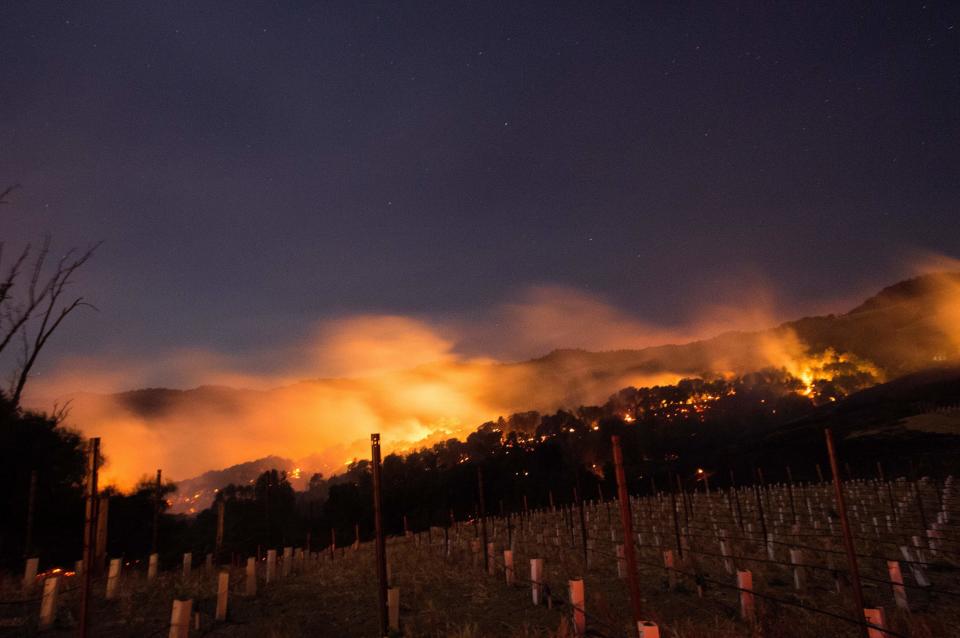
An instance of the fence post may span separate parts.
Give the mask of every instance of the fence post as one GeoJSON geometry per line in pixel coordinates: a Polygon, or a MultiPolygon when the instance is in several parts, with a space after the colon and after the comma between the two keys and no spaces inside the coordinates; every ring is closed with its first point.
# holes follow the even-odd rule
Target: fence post
{"type": "Polygon", "coordinates": [[[31,470],[28,492],[28,503],[26,524],[25,529],[24,556],[29,557],[32,552],[32,537],[34,517],[37,482],[37,470],[31,470]]]}
{"type": "Polygon", "coordinates": [[[504,559],[506,580],[506,584],[511,587],[514,583],[514,566],[513,551],[508,549],[509,550],[504,550],[504,559]]]}
{"type": "Polygon", "coordinates": [[[154,494],[153,521],[151,543],[151,554],[156,554],[158,551],[158,539],[160,507],[162,496],[161,470],[157,469],[154,494]]]}
{"type": "Polygon", "coordinates": [[[59,590],[60,577],[55,575],[45,579],[43,589],[43,593],[40,611],[39,628],[42,630],[48,629],[53,625],[56,615],[57,601],[59,590]]]}
{"type": "Polygon", "coordinates": [[[623,465],[623,459],[619,436],[612,436],[611,439],[618,493],[618,502],[623,530],[624,543],[623,548],[627,572],[628,588],[634,620],[638,627],[638,632],[641,632],[642,620],[641,599],[637,577],[636,560],[633,541],[634,537],[633,531],[629,497],[623,465]]]}
{"type": "Polygon", "coordinates": [[[169,638],[189,638],[189,634],[192,614],[192,599],[188,600],[173,600],[172,609],[169,638]]]}
{"type": "Polygon", "coordinates": [[[576,636],[584,636],[586,632],[584,581],[581,579],[574,579],[569,581],[569,593],[573,616],[573,623],[576,636]]]}
{"type": "Polygon", "coordinates": [[[371,445],[375,532],[376,554],[378,581],[378,612],[381,636],[386,636],[389,630],[387,578],[386,565],[386,549],[382,523],[381,466],[380,433],[372,433],[371,438],[371,445]]]}
{"type": "MultiPolygon", "coordinates": [[[[853,616],[858,619],[863,613],[864,607],[862,590],[859,575],[857,560],[848,518],[846,508],[841,479],[838,468],[838,462],[831,430],[827,427],[824,432],[829,456],[838,511],[840,517],[845,547],[847,555],[853,592],[857,615],[853,616]]],[[[862,638],[869,638],[866,625],[860,624],[862,638]]]]}
{"type": "Polygon", "coordinates": [[[79,638],[86,638],[88,634],[92,577],[93,572],[92,565],[95,559],[96,543],[97,536],[96,531],[99,504],[98,487],[99,447],[100,438],[94,437],[89,440],[88,448],[85,523],[83,545],[83,575],[79,621],[79,638]]]}
{"type": "Polygon", "coordinates": [[[192,564],[192,553],[188,552],[183,554],[182,561],[182,575],[183,579],[187,579],[191,576],[192,564]]]}
{"type": "Polygon", "coordinates": [[[482,536],[482,545],[486,550],[483,555],[484,561],[484,570],[491,574],[489,556],[486,521],[485,502],[482,468],[478,463],[477,469],[477,473],[479,500],[479,515],[481,524],[482,536]]]}

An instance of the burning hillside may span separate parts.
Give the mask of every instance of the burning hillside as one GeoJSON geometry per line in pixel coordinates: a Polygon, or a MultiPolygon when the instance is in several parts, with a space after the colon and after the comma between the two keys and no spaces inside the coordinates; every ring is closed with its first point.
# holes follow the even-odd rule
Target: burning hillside
{"type": "MultiPolygon", "coordinates": [[[[803,399],[809,406],[828,402],[897,375],[956,360],[960,351],[960,274],[926,276],[888,288],[849,313],[802,319],[763,331],[729,332],[684,344],[604,351],[558,350],[541,359],[505,364],[458,355],[456,340],[421,322],[400,318],[368,319],[352,325],[343,320],[309,351],[333,352],[337,361],[370,361],[370,367],[349,377],[281,384],[265,391],[206,386],[193,390],[144,390],[131,393],[75,396],[70,422],[87,434],[103,436],[108,463],[105,475],[125,488],[160,466],[173,479],[197,475],[213,467],[225,467],[270,454],[296,459],[317,454],[315,469],[329,474],[368,452],[368,432],[380,430],[389,449],[405,449],[471,433],[478,424],[527,409],[548,413],[564,407],[599,404],[620,388],[636,388],[633,399],[624,398],[622,415],[639,421],[651,415],[675,421],[703,419],[708,413],[753,396],[761,386],[768,395],[757,398],[755,410],[786,410],[771,403],[803,399]],[[402,367],[404,361],[419,362],[414,368],[402,367]]],[[[621,320],[608,309],[598,315],[621,320]]],[[[588,317],[581,300],[577,316],[588,317]]],[[[627,332],[638,324],[623,320],[627,332]]]]}

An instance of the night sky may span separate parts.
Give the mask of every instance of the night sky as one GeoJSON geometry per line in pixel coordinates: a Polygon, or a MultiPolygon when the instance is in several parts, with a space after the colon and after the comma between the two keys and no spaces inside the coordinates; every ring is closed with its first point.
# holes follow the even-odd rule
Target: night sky
{"type": "MultiPolygon", "coordinates": [[[[908,274],[918,254],[960,255],[960,4],[841,3],[816,9],[811,3],[627,3],[467,3],[151,2],[71,3],[27,1],[0,5],[0,184],[23,185],[0,212],[1,236],[16,246],[51,231],[58,249],[105,242],[76,285],[101,310],[73,316],[47,353],[46,369],[73,355],[159,356],[182,347],[243,355],[299,338],[320,320],[362,313],[396,313],[440,321],[477,315],[532,286],[559,285],[593,294],[648,322],[667,325],[687,320],[700,303],[717,303],[741,282],[773,288],[783,313],[802,312],[830,300],[854,298],[908,274]]],[[[488,343],[463,346],[510,357],[488,343]]]]}

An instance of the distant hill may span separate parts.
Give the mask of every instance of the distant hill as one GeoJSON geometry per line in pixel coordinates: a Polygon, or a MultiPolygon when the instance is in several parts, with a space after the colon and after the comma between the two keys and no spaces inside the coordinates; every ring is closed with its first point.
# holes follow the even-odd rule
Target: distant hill
{"type": "Polygon", "coordinates": [[[260,459],[235,465],[221,470],[212,470],[195,477],[177,482],[177,490],[171,497],[173,504],[171,508],[174,513],[193,513],[209,507],[216,491],[230,484],[243,485],[253,483],[259,475],[268,470],[275,469],[287,472],[288,478],[295,489],[302,490],[307,485],[312,472],[300,467],[292,460],[275,456],[269,456],[260,459]]]}
{"type": "Polygon", "coordinates": [[[779,428],[751,446],[745,444],[740,448],[753,447],[751,454],[757,458],[774,458],[785,464],[793,461],[799,476],[813,477],[813,463],[820,462],[826,471],[826,464],[823,429],[830,427],[844,460],[873,476],[876,462],[883,460],[888,472],[899,471],[901,475],[906,473],[912,460],[917,471],[958,472],[960,456],[960,367],[953,366],[927,370],[903,376],[890,382],[861,391],[835,404],[820,407],[816,413],[779,428]]]}
{"type": "MultiPolygon", "coordinates": [[[[560,349],[540,358],[515,363],[443,362],[368,378],[316,379],[262,391],[205,385],[191,390],[145,389],[104,396],[78,394],[73,403],[77,426],[86,431],[106,431],[105,449],[140,446],[146,435],[167,447],[166,456],[184,464],[169,470],[174,478],[203,470],[196,463],[225,466],[256,455],[279,454],[285,461],[281,469],[293,469],[287,459],[314,455],[312,470],[333,474],[352,458],[369,452],[368,432],[390,430],[385,439],[395,450],[469,433],[485,420],[525,410],[552,411],[562,407],[601,404],[619,388],[674,384],[683,377],[735,376],[770,367],[785,369],[801,377],[815,364],[806,359],[829,350],[851,360],[879,382],[933,368],[960,364],[960,273],[937,273],[910,279],[886,288],[844,314],[806,317],[765,330],[750,332],[730,332],[694,342],[606,352],[560,349]],[[195,453],[198,441],[206,446],[207,455],[195,453]]],[[[115,455],[117,475],[141,476],[143,460],[115,455]]],[[[226,469],[239,477],[226,482],[248,481],[251,477],[243,464],[226,469]]],[[[213,486],[222,480],[214,475],[202,481],[203,486],[213,486]]],[[[193,482],[183,481],[182,492],[189,495],[193,482]]]]}

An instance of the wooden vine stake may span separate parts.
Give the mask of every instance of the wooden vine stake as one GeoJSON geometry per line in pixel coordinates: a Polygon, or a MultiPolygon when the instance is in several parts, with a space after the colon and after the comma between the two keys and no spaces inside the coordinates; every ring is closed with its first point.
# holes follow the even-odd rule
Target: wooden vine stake
{"type": "MultiPolygon", "coordinates": [[[[847,555],[854,601],[856,609],[856,614],[853,618],[862,618],[864,613],[864,605],[863,596],[854,544],[847,514],[841,478],[839,473],[837,456],[831,430],[826,427],[825,436],[832,474],[836,501],[841,523],[845,548],[847,555]]],[[[868,628],[866,624],[860,622],[859,626],[862,638],[869,638],[868,628]]]]}
{"type": "Polygon", "coordinates": [[[89,439],[88,448],[86,491],[86,507],[83,546],[83,565],[81,599],[79,619],[79,638],[87,638],[90,621],[90,602],[93,571],[91,567],[96,549],[98,508],[99,503],[98,486],[99,449],[100,439],[96,437],[89,439]]]}
{"type": "MultiPolygon", "coordinates": [[[[386,553],[386,549],[383,531],[382,514],[380,437],[379,433],[372,433],[371,438],[373,490],[376,556],[376,560],[378,580],[378,611],[380,635],[385,637],[389,631],[386,553]]],[[[399,602],[399,592],[397,592],[397,602],[399,602]]]]}
{"type": "Polygon", "coordinates": [[[638,628],[638,635],[642,638],[659,635],[659,631],[653,623],[645,622],[642,617],[641,601],[633,539],[634,537],[629,497],[623,465],[623,458],[619,436],[612,436],[611,438],[618,493],[618,500],[624,539],[628,541],[623,546],[627,580],[633,618],[638,628]]]}

